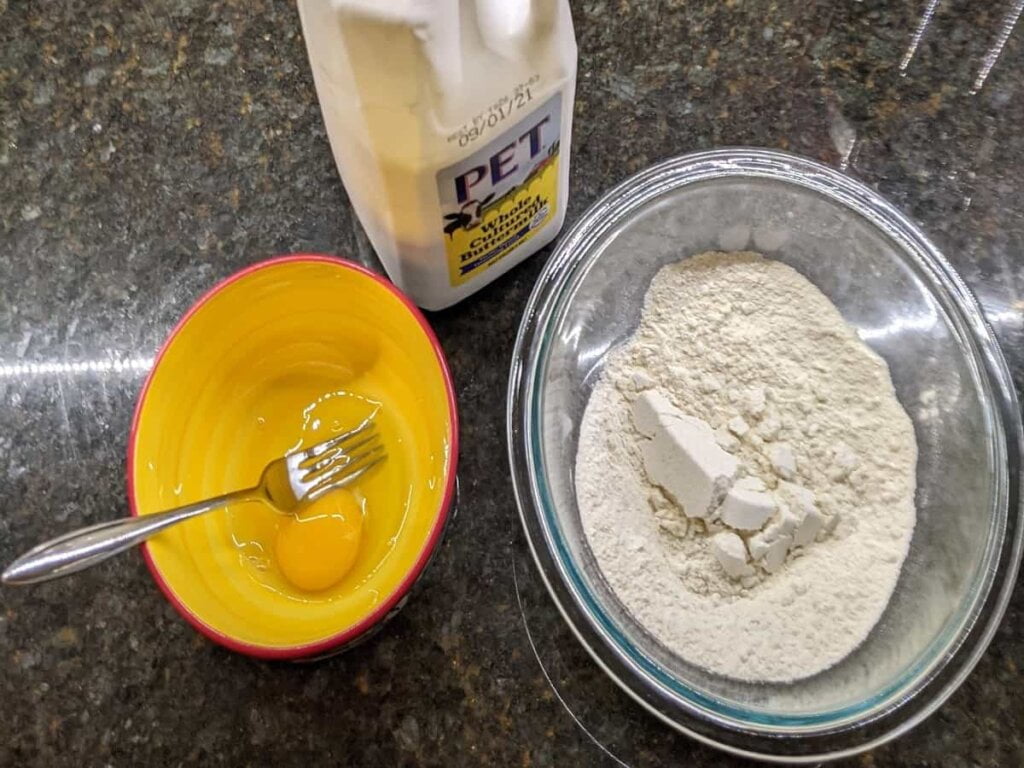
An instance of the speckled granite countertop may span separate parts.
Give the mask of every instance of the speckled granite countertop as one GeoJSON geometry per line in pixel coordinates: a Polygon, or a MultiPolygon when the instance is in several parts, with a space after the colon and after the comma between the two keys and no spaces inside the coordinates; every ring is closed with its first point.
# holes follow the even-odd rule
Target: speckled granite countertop
{"type": "MultiPolygon", "coordinates": [[[[276,253],[317,250],[372,261],[331,160],[292,3],[266,0],[50,3],[0,2],[0,562],[58,530],[125,514],[123,459],[130,412],[149,358],[176,318],[205,287],[240,267],[276,253]],[[25,373],[28,363],[89,363],[85,370],[25,373]]],[[[536,575],[519,531],[505,457],[503,422],[506,373],[519,315],[545,258],[543,253],[454,309],[431,317],[452,364],[463,418],[460,515],[417,595],[383,634],[349,654],[313,666],[258,663],[212,646],[187,627],[160,596],[137,554],[35,590],[0,589],[0,765],[354,764],[633,765],[717,765],[738,763],[668,730],[648,716],[607,680],[565,628],[536,575]]],[[[783,147],[845,168],[888,196],[923,225],[978,294],[1020,381],[1024,378],[1024,53],[1019,29],[996,57],[1012,2],[776,2],[768,0],[592,0],[574,3],[580,58],[569,221],[612,184],[660,158],[699,148],[737,144],[783,147]]],[[[850,762],[862,766],[1004,766],[1024,764],[1024,596],[1019,588],[1003,626],[975,672],[939,713],[898,742],[850,762]]]]}

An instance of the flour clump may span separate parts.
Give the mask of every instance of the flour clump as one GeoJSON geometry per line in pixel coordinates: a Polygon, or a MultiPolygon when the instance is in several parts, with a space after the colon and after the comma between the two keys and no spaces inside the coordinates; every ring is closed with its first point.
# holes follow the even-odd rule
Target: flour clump
{"type": "Polygon", "coordinates": [[[861,643],[879,619],[893,591],[913,533],[917,448],[912,424],[896,398],[887,365],[859,339],[830,302],[812,283],[788,266],[753,253],[707,253],[662,267],[651,283],[636,334],[608,355],[583,417],[576,466],[577,496],[584,532],[605,579],[631,614],[664,645],[687,661],[740,680],[784,682],[804,678],[833,666],[861,643]]]}

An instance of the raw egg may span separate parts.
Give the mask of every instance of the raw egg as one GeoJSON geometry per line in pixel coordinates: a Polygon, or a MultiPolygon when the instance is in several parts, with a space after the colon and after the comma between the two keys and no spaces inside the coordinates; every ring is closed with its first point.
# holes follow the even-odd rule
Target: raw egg
{"type": "Polygon", "coordinates": [[[358,554],[362,532],[363,509],[351,492],[341,489],[327,494],[311,503],[282,525],[278,532],[274,549],[276,562],[283,576],[294,586],[302,590],[312,592],[324,590],[339,582],[351,569],[358,554]]]}

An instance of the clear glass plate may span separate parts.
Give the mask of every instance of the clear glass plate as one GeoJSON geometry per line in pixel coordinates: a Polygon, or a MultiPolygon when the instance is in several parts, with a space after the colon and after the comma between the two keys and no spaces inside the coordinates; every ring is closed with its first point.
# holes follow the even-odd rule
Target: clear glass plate
{"type": "Polygon", "coordinates": [[[508,441],[517,501],[528,541],[549,591],[584,647],[623,689],[672,726],[726,750],[760,758],[811,761],[866,750],[912,727],[931,712],[961,683],[988,643],[1005,608],[1021,557],[1021,512],[1018,492],[1021,418],[1007,366],[975,300],[945,260],[916,227],[873,191],[844,175],[812,161],[773,151],[731,148],[668,160],[626,181],[595,204],[563,238],[538,281],[522,321],[513,361],[508,396],[508,441]],[[633,334],[649,282],[662,265],[708,250],[755,250],[793,266],[827,295],[865,342],[888,362],[898,396],[913,421],[919,446],[917,526],[893,599],[867,641],[838,665],[809,679],[789,684],[752,684],[724,678],[687,663],[658,643],[633,618],[606,585],[583,534],[575,498],[574,471],[579,422],[607,352],[633,334]]]}

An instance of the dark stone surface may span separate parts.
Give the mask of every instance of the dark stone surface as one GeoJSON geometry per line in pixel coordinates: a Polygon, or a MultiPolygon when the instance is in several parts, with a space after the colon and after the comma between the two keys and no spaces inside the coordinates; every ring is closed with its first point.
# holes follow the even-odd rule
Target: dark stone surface
{"type": "MultiPolygon", "coordinates": [[[[13,374],[14,364],[148,358],[178,316],[205,287],[241,267],[282,251],[320,251],[371,259],[329,155],[293,4],[266,0],[36,3],[0,0],[0,419],[0,562],[59,530],[125,514],[123,459],[129,416],[144,371],[13,374]]],[[[414,600],[378,638],[341,657],[306,667],[255,662],[210,645],[175,616],[134,554],[69,579],[28,590],[0,589],[0,765],[357,764],[618,765],[716,765],[737,763],[678,735],[651,719],[605,678],[565,628],[536,575],[520,534],[506,466],[503,423],[506,374],[519,314],[546,256],[542,254],[452,310],[431,317],[453,366],[463,420],[461,513],[414,600]]],[[[941,2],[904,72],[900,70],[927,2],[790,3],[767,0],[592,0],[574,3],[580,60],[569,221],[611,185],[658,159],[698,148],[735,144],[781,147],[846,167],[920,221],[979,295],[1020,381],[1024,380],[1024,132],[1024,61],[1019,32],[1011,37],[980,90],[975,82],[1011,3],[941,2]]],[[[905,738],[848,763],[869,766],[1006,766],[1023,764],[1024,600],[1018,590],[1002,627],[974,674],[939,712],[905,738]]]]}

